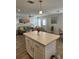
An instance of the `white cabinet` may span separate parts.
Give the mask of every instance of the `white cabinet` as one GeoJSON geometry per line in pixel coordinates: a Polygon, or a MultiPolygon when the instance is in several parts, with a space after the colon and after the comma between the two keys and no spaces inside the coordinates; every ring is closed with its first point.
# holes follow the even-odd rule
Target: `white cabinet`
{"type": "Polygon", "coordinates": [[[44,59],[44,55],[43,52],[39,51],[39,48],[35,46],[34,49],[34,59],[44,59]]]}
{"type": "Polygon", "coordinates": [[[33,57],[34,53],[33,55],[34,48],[33,50],[33,41],[27,38],[25,38],[26,42],[26,49],[30,56],[33,57]]]}
{"type": "Polygon", "coordinates": [[[37,59],[44,59],[44,47],[40,44],[28,38],[25,38],[26,44],[26,49],[28,53],[32,58],[37,59]]]}
{"type": "Polygon", "coordinates": [[[44,48],[41,44],[37,43],[34,43],[34,59],[44,59],[44,48]]]}
{"type": "Polygon", "coordinates": [[[31,32],[24,33],[26,42],[26,49],[29,55],[34,59],[50,59],[52,55],[56,55],[56,40],[61,36],[57,35],[44,32],[40,32],[38,36],[37,34],[37,31],[29,31],[31,32]]]}
{"type": "Polygon", "coordinates": [[[56,41],[53,42],[45,46],[31,39],[27,38],[25,39],[26,41],[26,49],[29,55],[34,59],[51,59],[49,58],[53,55],[55,55],[56,51],[56,41]]]}

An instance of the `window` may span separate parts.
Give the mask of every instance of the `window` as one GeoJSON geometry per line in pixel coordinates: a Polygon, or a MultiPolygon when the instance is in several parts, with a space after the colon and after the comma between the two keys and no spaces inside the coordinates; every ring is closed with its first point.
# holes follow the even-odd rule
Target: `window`
{"type": "Polygon", "coordinates": [[[42,27],[41,26],[41,19],[40,18],[36,20],[38,20],[38,26],[42,27]]]}
{"type": "Polygon", "coordinates": [[[43,25],[46,25],[46,19],[43,19],[43,25]]]}
{"type": "Polygon", "coordinates": [[[31,18],[30,21],[34,26],[40,26],[41,28],[41,21],[40,17],[33,17],[35,18],[31,18]]]}

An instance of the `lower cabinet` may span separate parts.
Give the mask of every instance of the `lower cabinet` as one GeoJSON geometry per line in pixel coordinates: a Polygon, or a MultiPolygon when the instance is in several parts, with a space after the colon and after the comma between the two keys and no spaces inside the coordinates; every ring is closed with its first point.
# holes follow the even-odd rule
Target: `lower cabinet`
{"type": "Polygon", "coordinates": [[[44,47],[43,46],[38,44],[39,43],[34,43],[34,59],[44,59],[44,47]]]}
{"type": "Polygon", "coordinates": [[[33,45],[33,41],[27,38],[25,39],[26,41],[26,49],[30,56],[33,58],[33,54],[34,56],[33,52],[34,54],[33,50],[34,51],[33,45]]]}
{"type": "Polygon", "coordinates": [[[44,55],[40,52],[39,52],[37,48],[35,48],[34,53],[34,59],[44,59],[44,55]]]}
{"type": "Polygon", "coordinates": [[[49,58],[53,55],[55,55],[55,54],[56,50],[55,52],[56,48],[55,49],[56,45],[56,41],[49,44],[45,46],[31,39],[27,38],[25,38],[26,44],[26,49],[29,55],[34,59],[51,59],[49,58]]]}

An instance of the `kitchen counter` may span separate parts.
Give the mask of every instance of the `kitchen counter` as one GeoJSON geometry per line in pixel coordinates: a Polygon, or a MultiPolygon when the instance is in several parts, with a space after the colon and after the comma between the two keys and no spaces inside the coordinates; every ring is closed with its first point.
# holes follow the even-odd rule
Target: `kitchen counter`
{"type": "Polygon", "coordinates": [[[42,32],[40,30],[39,34],[39,36],[37,32],[38,31],[32,31],[34,32],[30,32],[24,33],[25,36],[38,42],[39,43],[44,44],[42,45],[46,45],[52,42],[60,37],[59,35],[51,34],[52,33],[42,32]]]}
{"type": "Polygon", "coordinates": [[[31,31],[23,34],[25,35],[26,49],[27,53],[34,59],[50,59],[52,55],[56,55],[56,40],[59,39],[60,36],[58,35],[52,34],[45,32],[40,31],[38,36],[38,32],[36,31],[31,31]]]}

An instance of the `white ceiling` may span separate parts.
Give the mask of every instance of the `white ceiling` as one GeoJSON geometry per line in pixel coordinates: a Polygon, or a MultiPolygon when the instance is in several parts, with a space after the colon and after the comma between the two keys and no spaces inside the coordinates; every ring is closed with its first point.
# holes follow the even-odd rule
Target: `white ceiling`
{"type": "MultiPolygon", "coordinates": [[[[16,12],[19,13],[30,15],[38,15],[39,6],[40,6],[38,1],[40,0],[32,0],[36,3],[32,4],[27,3],[28,0],[16,0],[16,12]],[[20,9],[20,12],[18,12],[18,9],[20,9]]],[[[42,7],[44,14],[48,14],[54,11],[55,12],[56,10],[56,12],[61,9],[63,8],[63,0],[43,0],[42,5],[42,7]]]]}

